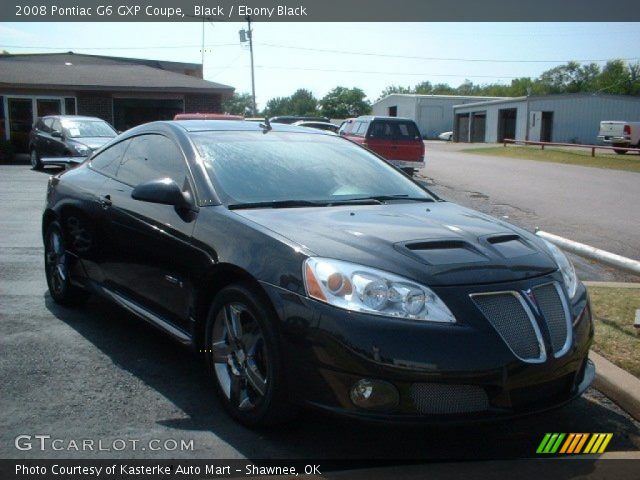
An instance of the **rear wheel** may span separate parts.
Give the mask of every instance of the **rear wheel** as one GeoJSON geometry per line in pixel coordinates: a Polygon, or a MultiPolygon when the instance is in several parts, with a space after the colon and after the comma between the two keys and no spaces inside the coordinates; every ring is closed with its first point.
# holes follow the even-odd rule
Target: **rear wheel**
{"type": "Polygon", "coordinates": [[[46,278],[50,294],[56,303],[67,306],[77,305],[85,301],[90,296],[88,292],[71,284],[69,263],[71,259],[66,249],[65,245],[64,236],[60,225],[57,221],[53,221],[48,227],[45,236],[45,268],[46,278]]]}
{"type": "Polygon", "coordinates": [[[42,168],[43,166],[41,162],[40,157],[35,148],[33,148],[30,152],[30,160],[31,166],[33,170],[38,170],[42,168]]]}
{"type": "Polygon", "coordinates": [[[627,149],[615,148],[614,151],[617,154],[626,154],[628,150],[627,149]]]}
{"type": "Polygon", "coordinates": [[[402,168],[402,169],[406,174],[410,176],[414,176],[417,170],[413,168],[402,168]]]}
{"type": "Polygon", "coordinates": [[[241,284],[236,284],[225,288],[217,294],[210,309],[206,324],[205,355],[208,369],[213,380],[218,395],[224,406],[231,416],[244,425],[254,427],[275,425],[291,418],[295,412],[286,399],[286,383],[279,346],[275,329],[275,317],[262,295],[253,287],[241,284]]]}

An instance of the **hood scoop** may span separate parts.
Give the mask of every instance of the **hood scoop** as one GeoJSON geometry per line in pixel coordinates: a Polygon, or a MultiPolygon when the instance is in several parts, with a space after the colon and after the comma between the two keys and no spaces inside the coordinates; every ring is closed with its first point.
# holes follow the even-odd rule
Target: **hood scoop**
{"type": "Polygon", "coordinates": [[[512,234],[505,235],[497,235],[485,237],[485,239],[499,254],[505,258],[516,258],[536,253],[536,250],[533,248],[518,235],[512,234]]]}
{"type": "Polygon", "coordinates": [[[457,240],[426,240],[400,244],[401,248],[406,249],[404,253],[408,253],[431,265],[462,264],[482,262],[488,261],[486,256],[485,256],[471,245],[463,241],[457,240]]]}

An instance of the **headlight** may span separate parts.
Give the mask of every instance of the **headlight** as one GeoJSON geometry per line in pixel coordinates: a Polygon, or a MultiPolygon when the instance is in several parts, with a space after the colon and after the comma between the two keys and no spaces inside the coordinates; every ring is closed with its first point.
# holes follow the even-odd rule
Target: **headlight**
{"type": "Polygon", "coordinates": [[[90,151],[90,148],[85,145],[81,144],[74,144],[73,147],[75,151],[79,154],[83,155],[87,155],[90,151]]]}
{"type": "Polygon", "coordinates": [[[570,299],[576,295],[578,281],[573,264],[571,262],[563,252],[556,246],[550,242],[543,239],[548,249],[552,255],[563,277],[564,283],[570,299]]]}
{"type": "Polygon", "coordinates": [[[316,257],[306,259],[304,266],[305,287],[310,297],[342,309],[384,316],[447,323],[455,323],[455,318],[448,308],[432,290],[414,282],[387,272],[342,261],[316,257]]]}

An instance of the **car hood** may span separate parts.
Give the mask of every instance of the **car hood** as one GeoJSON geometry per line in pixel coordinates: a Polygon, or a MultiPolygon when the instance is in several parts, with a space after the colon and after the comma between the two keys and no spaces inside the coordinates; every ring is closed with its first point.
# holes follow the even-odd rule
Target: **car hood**
{"type": "Polygon", "coordinates": [[[95,150],[113,139],[113,137],[80,137],[74,138],[69,140],[74,143],[79,144],[85,145],[93,150],[95,150]]]}
{"type": "Polygon", "coordinates": [[[348,261],[385,270],[436,286],[495,283],[526,279],[556,271],[557,267],[541,240],[530,233],[500,220],[448,202],[430,203],[401,203],[381,205],[314,208],[290,208],[233,210],[236,214],[282,235],[314,255],[348,261]]]}

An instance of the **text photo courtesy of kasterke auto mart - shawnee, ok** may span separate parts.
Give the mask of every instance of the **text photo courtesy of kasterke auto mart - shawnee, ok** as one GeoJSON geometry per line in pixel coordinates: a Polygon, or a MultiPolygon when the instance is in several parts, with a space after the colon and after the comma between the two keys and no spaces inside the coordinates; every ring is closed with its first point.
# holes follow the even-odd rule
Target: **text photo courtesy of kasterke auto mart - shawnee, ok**
{"type": "Polygon", "coordinates": [[[640,479],[640,50],[640,12],[635,0],[496,1],[370,0],[234,0],[117,2],[49,0],[0,4],[0,480],[181,479],[305,477],[366,479],[640,479]]]}

